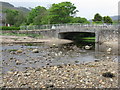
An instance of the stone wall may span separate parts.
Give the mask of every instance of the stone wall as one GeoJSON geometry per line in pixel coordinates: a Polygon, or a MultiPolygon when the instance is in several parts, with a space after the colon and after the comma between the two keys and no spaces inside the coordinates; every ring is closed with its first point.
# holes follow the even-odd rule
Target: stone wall
{"type": "Polygon", "coordinates": [[[118,42],[118,30],[101,30],[99,33],[99,42],[118,42]]]}
{"type": "Polygon", "coordinates": [[[56,37],[56,33],[57,35],[56,30],[28,30],[30,31],[26,30],[11,30],[9,31],[5,30],[7,31],[2,31],[2,33],[15,33],[20,34],[18,33],[25,34],[23,33],[30,34],[38,34],[44,36],[46,38],[52,38],[56,37]]]}

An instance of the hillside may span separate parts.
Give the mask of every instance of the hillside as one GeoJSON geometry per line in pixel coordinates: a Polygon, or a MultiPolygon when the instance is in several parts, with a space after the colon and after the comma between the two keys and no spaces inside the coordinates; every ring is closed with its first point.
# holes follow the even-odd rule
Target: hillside
{"type": "Polygon", "coordinates": [[[117,15],[115,16],[111,16],[112,20],[118,20],[118,16],[117,15]]]}
{"type": "Polygon", "coordinates": [[[0,5],[1,9],[0,7],[0,12],[3,11],[5,11],[7,9],[13,9],[24,12],[24,13],[28,13],[30,10],[24,7],[15,7],[11,4],[7,2],[1,2],[0,0],[0,5]]]}

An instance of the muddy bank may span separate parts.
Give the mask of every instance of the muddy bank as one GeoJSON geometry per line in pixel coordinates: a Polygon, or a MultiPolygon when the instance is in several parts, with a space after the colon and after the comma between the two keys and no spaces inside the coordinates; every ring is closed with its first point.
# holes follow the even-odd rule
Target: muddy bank
{"type": "Polygon", "coordinates": [[[27,87],[36,88],[34,87],[39,88],[117,88],[118,86],[118,63],[112,60],[101,60],[103,61],[95,62],[91,62],[83,64],[71,64],[52,66],[48,66],[40,68],[35,68],[29,67],[24,71],[18,71],[12,72],[14,71],[8,71],[6,75],[5,73],[3,76],[3,85],[4,87],[17,88],[25,88],[27,87]],[[112,73],[113,76],[103,76],[103,73],[105,73],[108,72],[112,73]]]}
{"type": "Polygon", "coordinates": [[[35,38],[24,36],[0,36],[0,42],[3,44],[8,44],[12,43],[15,44],[28,43],[43,43],[56,44],[69,43],[74,42],[70,40],[61,39],[53,38],[49,39],[51,38],[45,39],[42,38],[38,39],[40,38],[35,38]]]}

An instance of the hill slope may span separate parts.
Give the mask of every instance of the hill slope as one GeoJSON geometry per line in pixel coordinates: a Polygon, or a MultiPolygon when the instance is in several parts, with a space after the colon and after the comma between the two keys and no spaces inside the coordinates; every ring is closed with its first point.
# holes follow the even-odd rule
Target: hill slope
{"type": "Polygon", "coordinates": [[[115,15],[117,16],[111,16],[112,20],[118,20],[118,17],[120,17],[120,16],[119,16],[115,15]]]}
{"type": "Polygon", "coordinates": [[[13,7],[15,6],[7,2],[1,2],[0,0],[0,5],[1,9],[0,7],[0,12],[5,11],[7,9],[13,9],[24,12],[24,13],[28,13],[30,10],[24,7],[13,7]]]}

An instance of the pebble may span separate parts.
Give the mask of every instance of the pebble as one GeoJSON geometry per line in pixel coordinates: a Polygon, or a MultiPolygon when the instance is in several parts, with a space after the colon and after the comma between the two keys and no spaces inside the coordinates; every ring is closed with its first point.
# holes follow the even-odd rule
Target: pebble
{"type": "Polygon", "coordinates": [[[20,50],[17,50],[16,53],[22,53],[24,51],[20,50]]]}
{"type": "Polygon", "coordinates": [[[113,79],[110,79],[110,81],[113,81],[113,79]]]}
{"type": "Polygon", "coordinates": [[[32,74],[28,73],[25,73],[26,76],[30,76],[32,74]]]}
{"type": "Polygon", "coordinates": [[[16,71],[15,70],[14,75],[17,75],[19,73],[16,71]]]}
{"type": "Polygon", "coordinates": [[[109,59],[111,58],[107,56],[106,58],[109,59]]]}
{"type": "Polygon", "coordinates": [[[100,61],[100,59],[96,59],[93,61],[98,62],[100,61]]]}
{"type": "Polygon", "coordinates": [[[11,51],[10,54],[17,54],[13,51],[11,51]]]}
{"type": "Polygon", "coordinates": [[[107,51],[107,52],[111,52],[112,50],[112,48],[108,48],[107,51]]]}
{"type": "Polygon", "coordinates": [[[16,66],[17,65],[23,64],[21,62],[17,60],[16,62],[16,66]]]}
{"type": "Polygon", "coordinates": [[[10,71],[6,72],[9,74],[13,74],[14,73],[10,71]]]}
{"type": "Polygon", "coordinates": [[[35,49],[31,52],[35,53],[39,53],[38,49],[35,49]]]}
{"type": "Polygon", "coordinates": [[[91,49],[91,46],[86,45],[85,48],[87,50],[91,49]]]}
{"type": "Polygon", "coordinates": [[[35,85],[39,83],[37,82],[34,83],[35,85]]]}
{"type": "Polygon", "coordinates": [[[8,46],[13,46],[13,44],[8,44],[8,46]]]}

